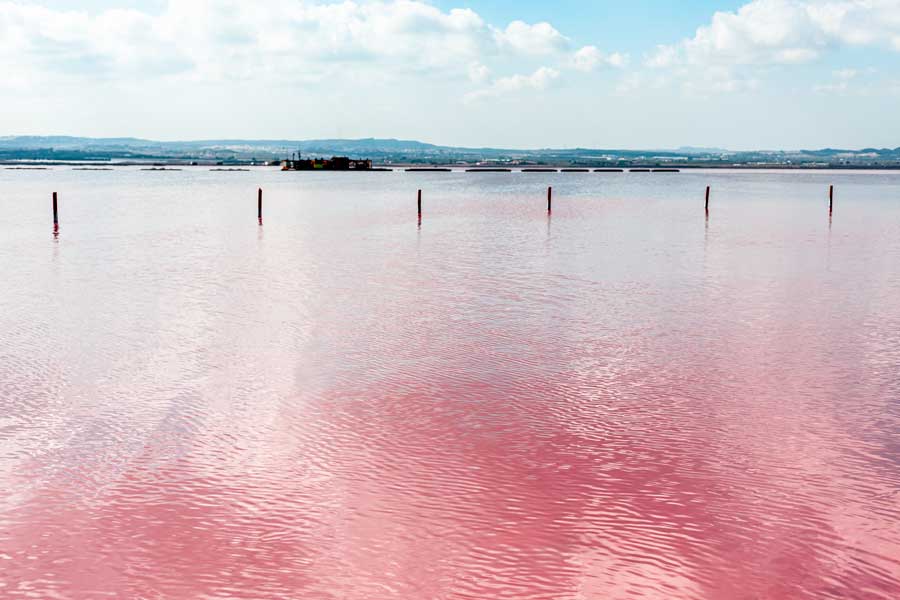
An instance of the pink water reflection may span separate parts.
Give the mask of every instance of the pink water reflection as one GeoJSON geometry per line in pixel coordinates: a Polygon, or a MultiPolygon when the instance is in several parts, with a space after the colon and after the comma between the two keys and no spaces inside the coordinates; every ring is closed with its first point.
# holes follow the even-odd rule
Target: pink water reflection
{"type": "MultiPolygon", "coordinates": [[[[0,479],[9,491],[0,507],[0,568],[3,597],[122,598],[893,598],[900,595],[898,396],[900,389],[900,277],[896,228],[875,226],[898,216],[898,210],[861,202],[853,222],[821,227],[781,218],[763,196],[717,207],[708,229],[682,215],[680,187],[658,193],[641,183],[614,195],[559,187],[552,224],[526,211],[523,190],[486,187],[430,209],[421,227],[393,205],[391,184],[375,194],[376,206],[340,205],[338,198],[361,193],[355,188],[307,190],[317,201],[287,205],[290,189],[268,192],[266,231],[241,231],[238,217],[221,232],[191,226],[204,220],[203,198],[223,191],[202,180],[193,191],[199,202],[177,233],[159,233],[165,222],[120,222],[123,238],[64,239],[49,257],[24,240],[14,249],[27,268],[14,269],[0,322],[3,429],[0,479]],[[49,298],[40,314],[27,299],[36,294],[49,298]]],[[[804,181],[790,180],[775,186],[784,198],[802,194],[804,181]]]]}

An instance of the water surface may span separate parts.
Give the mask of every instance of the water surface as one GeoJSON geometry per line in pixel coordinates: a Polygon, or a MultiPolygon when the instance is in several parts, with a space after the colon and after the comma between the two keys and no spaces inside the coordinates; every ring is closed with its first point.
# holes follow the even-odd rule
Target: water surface
{"type": "Polygon", "coordinates": [[[525,173],[314,173],[115,170],[89,173],[59,166],[49,171],[0,171],[0,598],[607,599],[890,599],[900,597],[900,174],[839,172],[525,173]],[[50,193],[59,191],[61,229],[54,239],[50,209],[50,193]],[[265,188],[265,223],[256,223],[256,187],[265,188]],[[419,187],[424,193],[424,219],[418,225],[414,205],[419,187]],[[705,185],[713,186],[709,221],[702,212],[705,185]],[[836,185],[835,214],[828,218],[827,187],[836,185]],[[553,185],[554,211],[546,214],[546,187],[553,185]]]}

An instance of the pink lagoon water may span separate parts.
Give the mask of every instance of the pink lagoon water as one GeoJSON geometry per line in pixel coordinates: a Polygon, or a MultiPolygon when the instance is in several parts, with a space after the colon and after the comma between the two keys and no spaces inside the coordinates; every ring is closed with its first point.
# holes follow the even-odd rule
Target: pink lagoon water
{"type": "Polygon", "coordinates": [[[900,173],[711,172],[595,174],[313,173],[113,170],[97,172],[58,167],[48,171],[0,171],[0,598],[268,599],[895,599],[900,597],[900,173]],[[60,192],[60,236],[51,236],[50,194],[60,192]],[[265,225],[256,223],[256,187],[265,188],[265,225]],[[415,191],[424,189],[424,220],[416,224],[415,191]],[[836,185],[835,214],[829,224],[826,189],[836,185]],[[709,223],[702,212],[705,185],[713,186],[709,223]],[[554,186],[554,213],[546,215],[546,186],[554,186]]]}

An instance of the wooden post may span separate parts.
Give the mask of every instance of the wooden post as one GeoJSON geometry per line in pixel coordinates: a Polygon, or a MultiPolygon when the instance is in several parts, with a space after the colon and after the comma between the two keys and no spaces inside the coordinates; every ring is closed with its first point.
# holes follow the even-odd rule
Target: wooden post
{"type": "Polygon", "coordinates": [[[548,187],[547,194],[547,209],[548,213],[552,213],[552,187],[548,187]]]}
{"type": "Polygon", "coordinates": [[[263,212],[263,191],[260,187],[258,190],[258,219],[260,224],[262,224],[263,212]]]}
{"type": "Polygon", "coordinates": [[[829,215],[833,215],[833,210],[834,190],[834,186],[830,184],[829,195],[829,215]]]}
{"type": "Polygon", "coordinates": [[[422,215],[422,191],[420,188],[418,191],[417,207],[417,211],[418,217],[421,221],[422,215]]]}
{"type": "Polygon", "coordinates": [[[705,211],[707,215],[709,214],[709,210],[710,190],[710,186],[706,186],[705,205],[705,211]]]}
{"type": "Polygon", "coordinates": [[[59,225],[58,214],[58,205],[57,192],[53,192],[52,197],[52,206],[53,218],[54,230],[58,230],[59,225]]]}

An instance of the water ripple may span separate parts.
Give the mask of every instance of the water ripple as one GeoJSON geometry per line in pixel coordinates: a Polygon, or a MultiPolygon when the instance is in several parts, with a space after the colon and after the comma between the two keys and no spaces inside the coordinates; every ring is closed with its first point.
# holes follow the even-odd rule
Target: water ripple
{"type": "Polygon", "coordinates": [[[148,180],[137,171],[0,174],[1,260],[6,284],[0,294],[0,484],[0,597],[12,598],[594,599],[892,599],[900,596],[900,268],[900,178],[896,174],[683,172],[676,178],[602,178],[565,174],[379,174],[297,179],[259,170],[245,184],[187,168],[164,180],[148,180]],[[50,186],[65,190],[65,221],[58,241],[47,240],[45,215],[36,211],[50,186]],[[844,189],[846,208],[829,228],[818,200],[826,180],[844,189]],[[710,181],[717,191],[713,219],[702,222],[700,195],[710,181]],[[265,226],[255,223],[255,189],[261,182],[268,196],[265,226]],[[416,228],[412,190],[426,189],[424,223],[416,228]],[[552,219],[541,208],[547,184],[556,190],[552,219]]]}

